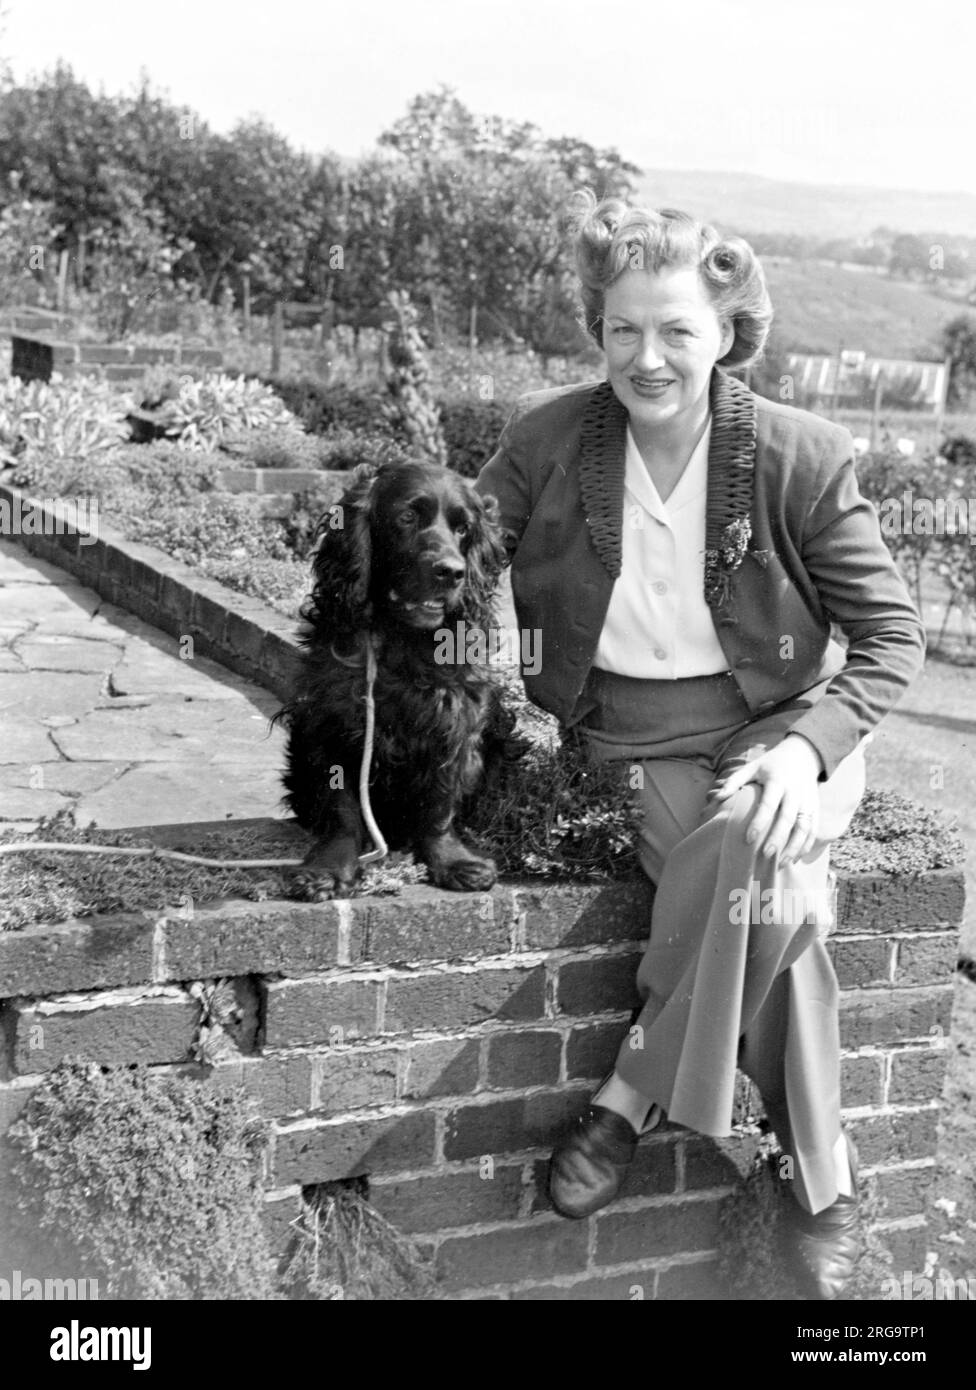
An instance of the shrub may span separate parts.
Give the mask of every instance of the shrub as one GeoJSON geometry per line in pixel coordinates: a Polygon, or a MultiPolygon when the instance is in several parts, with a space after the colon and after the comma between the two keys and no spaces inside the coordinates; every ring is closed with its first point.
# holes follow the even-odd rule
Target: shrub
{"type": "Polygon", "coordinates": [[[160,408],[160,418],[169,436],[177,439],[184,449],[214,448],[228,431],[276,426],[298,427],[298,422],[271,388],[254,379],[218,373],[198,379],[183,378],[177,397],[165,400],[160,408]]]}
{"type": "Polygon", "coordinates": [[[279,522],[263,517],[258,496],[213,493],[177,498],[164,496],[154,501],[150,510],[129,512],[123,519],[124,532],[132,539],[156,546],[183,563],[199,565],[201,561],[250,560],[257,554],[269,559],[286,560],[290,558],[284,529],[279,522]]]}
{"type": "Polygon", "coordinates": [[[450,467],[466,478],[474,478],[497,448],[499,437],[510,412],[510,407],[496,400],[483,401],[461,397],[441,402],[440,407],[442,424],[450,467]]]}
{"type": "Polygon", "coordinates": [[[144,1068],[103,1069],[90,1063],[62,1063],[41,1082],[7,1136],[12,1155],[8,1176],[9,1225],[24,1264],[98,1279],[100,1298],[153,1300],[273,1299],[267,1241],[261,1217],[262,1193],[257,1167],[266,1141],[264,1125],[250,1117],[243,1091],[215,1093],[190,1080],[148,1073],[144,1068]]]}
{"type": "Polygon", "coordinates": [[[438,1297],[429,1257],[424,1258],[415,1242],[398,1231],[367,1201],[364,1181],[326,1183],[305,1191],[302,1214],[279,1270],[281,1285],[289,1299],[322,1301],[431,1299],[438,1297]]]}
{"type": "Polygon", "coordinates": [[[66,380],[55,372],[50,382],[24,382],[14,376],[0,383],[0,443],[12,456],[24,455],[22,470],[29,475],[38,455],[54,458],[85,458],[102,453],[128,438],[129,429],[124,418],[133,405],[132,398],[93,378],[73,378],[66,380]]]}
{"type": "Polygon", "coordinates": [[[302,468],[307,469],[329,468],[334,466],[328,462],[331,447],[329,438],[308,434],[298,428],[278,427],[228,431],[220,443],[220,450],[236,460],[257,468],[276,469],[302,468]]]}
{"type": "Polygon", "coordinates": [[[315,377],[296,375],[276,378],[270,377],[260,379],[275,391],[285,405],[301,423],[305,430],[313,434],[327,434],[336,428],[394,437],[394,428],[388,417],[389,395],[385,390],[364,390],[337,383],[330,385],[315,377]]]}

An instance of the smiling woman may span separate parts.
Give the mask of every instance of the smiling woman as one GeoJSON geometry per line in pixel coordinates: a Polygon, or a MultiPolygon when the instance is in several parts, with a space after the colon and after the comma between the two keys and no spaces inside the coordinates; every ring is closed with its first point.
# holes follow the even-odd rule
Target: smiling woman
{"type": "Polygon", "coordinates": [[[772,313],[761,269],[749,245],[674,211],[653,212],[583,195],[576,244],[585,326],[606,353],[606,381],[533,394],[521,400],[475,486],[498,501],[519,627],[541,633],[541,661],[522,675],[530,698],[579,732],[593,761],[615,764],[642,812],[640,863],[656,886],[648,947],[636,980],[643,1004],[619,1050],[616,1066],[551,1160],[550,1196],[561,1215],[584,1218],[617,1196],[641,1135],[667,1117],[708,1135],[729,1133],[737,1065],[755,1080],[780,1141],[795,1203],[792,1246],[798,1274],[811,1298],[841,1297],[854,1271],[859,1245],[855,1161],[841,1129],[837,984],[824,940],[831,926],[829,846],[846,829],[864,789],[863,742],[918,671],[924,632],[880,533],[877,515],[858,490],[851,435],[815,416],[759,398],[720,368],[746,365],[762,350],[772,313]],[[832,621],[846,632],[847,654],[830,638],[832,621]]]}

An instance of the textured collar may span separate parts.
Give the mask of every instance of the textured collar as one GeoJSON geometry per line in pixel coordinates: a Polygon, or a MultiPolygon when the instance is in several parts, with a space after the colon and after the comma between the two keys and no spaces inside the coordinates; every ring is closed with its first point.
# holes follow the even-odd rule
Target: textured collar
{"type": "MultiPolygon", "coordinates": [[[[709,607],[718,607],[729,598],[731,574],[743,560],[751,534],[751,512],[756,445],[756,403],[752,392],[742,383],[716,367],[710,383],[711,434],[707,482],[704,597],[709,607]]],[[[606,380],[594,390],[584,412],[581,430],[580,492],[587,522],[596,551],[612,579],[621,573],[627,412],[606,380]]]]}

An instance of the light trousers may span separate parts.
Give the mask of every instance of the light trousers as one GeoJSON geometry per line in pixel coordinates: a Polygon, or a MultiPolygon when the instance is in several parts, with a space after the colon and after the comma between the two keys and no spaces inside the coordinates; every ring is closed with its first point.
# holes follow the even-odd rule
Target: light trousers
{"type": "Polygon", "coordinates": [[[725,803],[707,797],[718,780],[777,744],[826,686],[819,687],[759,718],[751,718],[732,682],[715,678],[670,682],[635,682],[596,671],[593,684],[601,699],[584,727],[592,759],[621,761],[643,814],[639,848],[641,866],[656,885],[648,945],[636,978],[643,1008],[619,1050],[616,1073],[676,1122],[713,1137],[730,1134],[736,1066],[755,1081],[784,1154],[791,1157],[795,1195],[806,1209],[816,1212],[837,1200],[836,1155],[841,1150],[838,985],[824,940],[834,922],[828,845],[846,829],[865,789],[863,745],[842,761],[830,778],[817,784],[819,819],[816,844],[802,860],[780,866],[744,836],[762,788],[749,783],[725,803]],[[648,723],[634,713],[650,698],[655,710],[648,723]]]}

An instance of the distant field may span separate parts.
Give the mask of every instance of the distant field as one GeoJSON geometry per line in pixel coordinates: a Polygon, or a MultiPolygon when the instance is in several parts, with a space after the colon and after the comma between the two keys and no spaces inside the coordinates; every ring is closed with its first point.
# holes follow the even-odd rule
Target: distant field
{"type": "Polygon", "coordinates": [[[881,276],[805,261],[783,262],[768,261],[764,263],[774,310],[777,337],[794,351],[836,353],[838,344],[879,356],[941,358],[939,342],[943,325],[963,310],[960,304],[938,298],[925,290],[881,276]]]}

